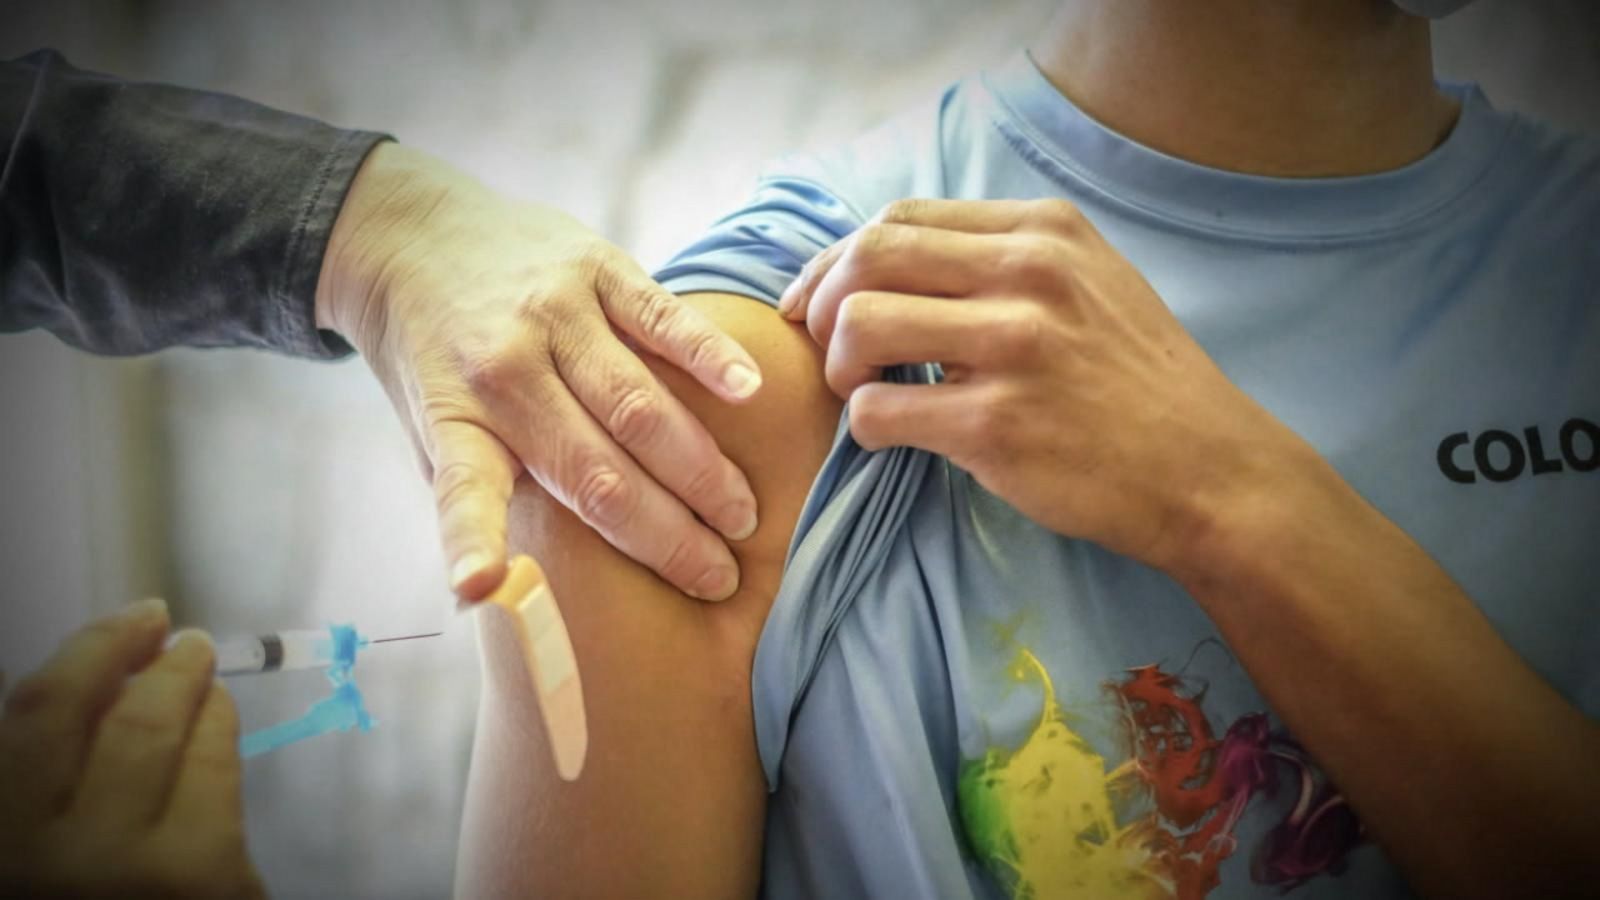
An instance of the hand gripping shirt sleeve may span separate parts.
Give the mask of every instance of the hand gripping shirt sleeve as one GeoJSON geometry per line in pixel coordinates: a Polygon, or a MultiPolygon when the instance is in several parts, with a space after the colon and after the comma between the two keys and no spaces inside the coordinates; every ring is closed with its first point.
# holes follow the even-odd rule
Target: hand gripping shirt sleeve
{"type": "Polygon", "coordinates": [[[349,186],[366,155],[385,135],[340,129],[236,98],[159,84],[139,84],[76,69],[54,52],[42,51],[0,64],[0,143],[6,147],[0,178],[0,332],[44,328],[69,344],[99,353],[136,355],[174,345],[259,347],[304,357],[335,357],[351,352],[343,340],[315,326],[314,299],[326,243],[349,186]]]}

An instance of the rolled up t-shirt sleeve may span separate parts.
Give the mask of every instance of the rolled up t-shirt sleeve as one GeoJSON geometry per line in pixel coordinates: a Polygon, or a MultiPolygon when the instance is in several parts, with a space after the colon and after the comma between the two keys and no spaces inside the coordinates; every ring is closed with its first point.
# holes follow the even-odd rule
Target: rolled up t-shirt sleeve
{"type": "Polygon", "coordinates": [[[43,51],[0,64],[0,144],[7,148],[0,180],[0,331],[44,328],[68,343],[100,353],[137,354],[173,345],[258,347],[297,356],[329,358],[351,352],[344,340],[315,326],[315,293],[327,241],[349,187],[366,154],[387,135],[341,129],[236,98],[166,85],[134,83],[74,68],[55,52],[43,51]]]}
{"type": "Polygon", "coordinates": [[[857,210],[819,182],[790,175],[775,174],[761,179],[748,203],[715,223],[702,237],[684,249],[656,272],[656,279],[672,293],[722,292],[751,297],[775,306],[783,291],[812,257],[859,227],[864,220],[857,210]]]}

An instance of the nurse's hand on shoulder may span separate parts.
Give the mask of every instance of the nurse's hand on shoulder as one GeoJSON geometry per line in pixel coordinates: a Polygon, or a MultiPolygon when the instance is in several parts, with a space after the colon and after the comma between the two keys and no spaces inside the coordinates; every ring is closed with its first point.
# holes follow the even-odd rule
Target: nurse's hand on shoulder
{"type": "Polygon", "coordinates": [[[0,720],[0,896],[39,898],[258,898],[265,894],[245,850],[237,715],[230,697],[213,677],[214,650],[204,634],[184,633],[163,652],[169,621],[160,601],[144,601],[73,634],[43,669],[15,684],[0,720]]]}
{"type": "Polygon", "coordinates": [[[317,323],[344,336],[366,359],[399,413],[434,488],[451,585],[463,601],[480,600],[505,577],[507,507],[515,479],[523,470],[622,551],[690,595],[721,600],[736,586],[737,566],[724,539],[743,539],[756,528],[756,501],[742,472],[722,454],[708,431],[648,370],[633,348],[642,348],[682,368],[730,403],[749,398],[761,384],[757,365],[741,346],[655,283],[624,253],[556,209],[507,200],[444,164],[400,145],[382,144],[370,154],[353,184],[329,242],[318,287],[317,323]]]}
{"type": "Polygon", "coordinates": [[[1187,560],[1208,531],[1212,510],[1237,509],[1306,459],[1310,448],[1227,379],[1138,271],[1067,201],[913,201],[894,203],[867,225],[813,259],[786,293],[781,309],[789,319],[802,320],[826,352],[829,387],[846,399],[854,438],[868,449],[906,444],[944,455],[1035,521],[1062,534],[1087,539],[1169,571],[1187,560]],[[947,379],[935,387],[879,382],[885,365],[942,362],[947,379]]]}

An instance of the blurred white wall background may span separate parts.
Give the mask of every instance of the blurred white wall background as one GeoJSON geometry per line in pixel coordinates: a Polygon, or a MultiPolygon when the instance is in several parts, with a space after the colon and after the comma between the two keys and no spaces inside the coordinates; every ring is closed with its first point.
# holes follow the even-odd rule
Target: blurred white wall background
{"type": "MultiPolygon", "coordinates": [[[[454,619],[434,538],[430,501],[385,398],[360,363],[306,364],[255,353],[178,351],[139,361],[88,361],[39,336],[0,338],[0,489],[6,525],[0,547],[0,664],[13,674],[39,663],[56,638],[90,614],[150,591],[171,597],[181,621],[225,632],[351,621],[372,634],[448,629],[444,638],[368,651],[357,670],[380,726],[373,734],[322,738],[246,764],[252,848],[275,897],[437,897],[448,893],[478,675],[468,622],[454,619]]],[[[0,55],[53,45],[83,67],[231,92],[344,125],[378,129],[451,160],[505,191],[566,208],[653,265],[742,198],[762,160],[792,149],[841,139],[1019,45],[1047,16],[1052,0],[814,0],[810,3],[712,0],[553,3],[217,3],[153,1],[0,6],[0,55]]],[[[1486,0],[1435,28],[1439,71],[1482,82],[1498,104],[1600,132],[1600,16],[1587,0],[1486,0]]],[[[295,716],[325,690],[317,674],[235,685],[247,728],[295,716]]]]}

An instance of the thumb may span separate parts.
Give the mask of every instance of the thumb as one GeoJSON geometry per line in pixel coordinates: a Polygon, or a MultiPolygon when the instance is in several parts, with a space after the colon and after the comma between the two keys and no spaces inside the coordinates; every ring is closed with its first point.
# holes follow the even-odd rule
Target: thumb
{"type": "Polygon", "coordinates": [[[475,602],[490,593],[504,579],[506,564],[507,509],[518,468],[515,458],[500,440],[474,422],[454,420],[439,423],[432,428],[431,443],[434,449],[433,482],[441,535],[451,586],[463,603],[475,602]]]}

